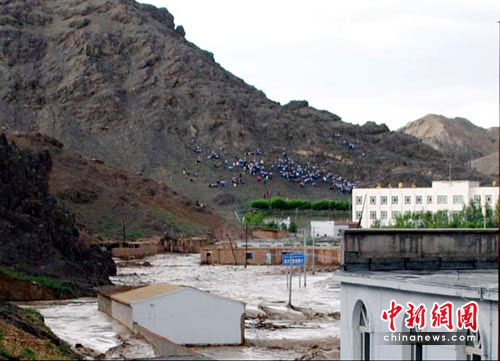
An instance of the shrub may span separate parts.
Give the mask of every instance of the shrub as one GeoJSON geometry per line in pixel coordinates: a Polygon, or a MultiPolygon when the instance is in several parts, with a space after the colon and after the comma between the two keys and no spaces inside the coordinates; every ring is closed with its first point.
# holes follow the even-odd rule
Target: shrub
{"type": "Polygon", "coordinates": [[[293,210],[298,209],[303,210],[310,209],[320,211],[329,210],[350,211],[350,201],[334,200],[323,200],[311,202],[311,201],[297,199],[287,200],[277,197],[274,198],[270,200],[261,199],[251,202],[251,207],[255,209],[270,210],[268,209],[283,210],[293,210]]]}
{"type": "Polygon", "coordinates": [[[74,291],[71,285],[58,282],[49,278],[41,276],[35,276],[29,275],[19,272],[13,271],[3,267],[0,267],[0,274],[3,274],[11,278],[24,281],[29,281],[40,285],[47,288],[51,289],[56,292],[57,296],[70,296],[74,295],[74,291]]]}

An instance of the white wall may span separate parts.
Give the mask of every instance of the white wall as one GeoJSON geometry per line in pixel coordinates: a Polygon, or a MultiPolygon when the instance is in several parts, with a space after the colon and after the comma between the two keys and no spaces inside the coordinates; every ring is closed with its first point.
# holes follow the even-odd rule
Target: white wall
{"type": "Polygon", "coordinates": [[[340,238],[345,230],[349,229],[349,225],[342,225],[344,224],[339,225],[335,224],[334,233],[334,237],[340,238]]]}
{"type": "MultiPolygon", "coordinates": [[[[387,323],[381,320],[382,311],[389,308],[392,299],[405,306],[408,301],[418,304],[423,303],[427,306],[428,326],[430,321],[430,313],[434,302],[443,303],[451,300],[457,308],[470,301],[455,297],[445,297],[431,294],[411,293],[406,291],[342,283],[341,300],[341,360],[359,359],[360,344],[357,335],[357,313],[356,306],[359,301],[363,302],[367,310],[369,317],[371,336],[371,359],[396,360],[409,359],[408,346],[385,344],[382,338],[384,333],[389,332],[387,323]]],[[[473,300],[479,303],[479,328],[483,345],[483,359],[490,359],[496,357],[497,347],[497,311],[496,302],[473,300]]],[[[460,345],[423,345],[423,360],[434,360],[465,359],[464,346],[460,345]]],[[[407,331],[402,328],[405,316],[404,311],[396,319],[397,331],[407,331]]],[[[425,328],[427,332],[436,331],[435,329],[425,328]]],[[[444,329],[438,331],[448,331],[444,329]]]]}
{"type": "Polygon", "coordinates": [[[120,322],[129,328],[132,329],[133,323],[132,310],[131,306],[120,303],[116,301],[112,300],[111,308],[112,316],[112,317],[120,322]]]}
{"type": "Polygon", "coordinates": [[[395,220],[391,214],[396,211],[400,214],[407,212],[429,211],[434,212],[441,210],[447,210],[451,212],[462,210],[465,203],[469,204],[469,200],[473,199],[474,195],[481,195],[481,205],[486,204],[486,195],[491,196],[493,203],[489,205],[493,207],[498,199],[499,190],[498,187],[479,187],[477,182],[461,181],[436,181],[432,183],[432,187],[424,188],[354,188],[352,194],[352,221],[358,221],[359,212],[362,212],[362,220],[361,225],[364,229],[371,227],[375,219],[371,219],[371,212],[375,212],[376,218],[381,221],[381,224],[387,226],[393,224],[395,220]],[[438,204],[438,196],[447,196],[447,204],[438,204]],[[456,203],[453,202],[453,197],[462,195],[464,203],[456,203]],[[398,201],[397,205],[392,203],[392,196],[398,196],[398,201]],[[421,205],[416,203],[417,196],[422,197],[421,205]],[[381,197],[387,197],[387,203],[382,205],[381,197]],[[410,204],[406,204],[405,199],[408,195],[411,200],[410,204]],[[382,219],[382,212],[386,212],[388,218],[382,219]],[[371,204],[371,197],[375,197],[375,204],[371,204]],[[432,197],[432,203],[428,202],[428,196],[432,197]],[[360,196],[362,200],[362,203],[357,202],[360,196]],[[364,209],[363,202],[365,203],[364,209]]]}
{"type": "Polygon", "coordinates": [[[311,221],[311,236],[318,237],[333,237],[335,236],[335,232],[334,221],[311,221]]]}
{"type": "Polygon", "coordinates": [[[232,344],[237,345],[244,341],[244,336],[242,328],[242,320],[245,310],[245,305],[239,302],[219,297],[191,288],[186,288],[179,291],[141,302],[133,305],[133,313],[134,321],[145,328],[178,344],[191,345],[217,344],[224,345],[232,344]]]}

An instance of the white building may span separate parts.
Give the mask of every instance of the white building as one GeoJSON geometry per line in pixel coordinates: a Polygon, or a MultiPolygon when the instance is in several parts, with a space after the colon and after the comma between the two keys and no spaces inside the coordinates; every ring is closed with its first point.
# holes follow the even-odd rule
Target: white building
{"type": "Polygon", "coordinates": [[[311,221],[310,223],[311,235],[313,237],[334,237],[335,233],[335,225],[334,221],[311,221]]]}
{"type": "Polygon", "coordinates": [[[344,231],[352,226],[347,222],[323,221],[311,221],[310,224],[311,237],[328,237],[338,239],[342,237],[344,231]]]}
{"type": "Polygon", "coordinates": [[[359,229],[346,231],[342,243],[342,270],[334,273],[333,279],[341,284],[341,318],[340,347],[342,360],[362,359],[379,360],[470,360],[495,359],[497,355],[498,341],[498,276],[496,267],[497,229],[408,229],[404,230],[386,229],[359,229]],[[432,325],[434,304],[442,305],[448,302],[452,302],[452,331],[458,331],[458,309],[472,301],[478,305],[477,331],[464,331],[464,335],[473,339],[456,339],[454,344],[433,344],[424,341],[411,344],[392,344],[390,336],[398,337],[398,332],[417,335],[423,332],[449,332],[444,326],[436,328],[432,325]],[[406,313],[409,301],[416,306],[423,304],[426,308],[426,324],[423,329],[408,330],[405,320],[410,316],[406,313]],[[391,300],[404,307],[395,319],[395,333],[390,332],[388,321],[383,319],[383,312],[391,308],[391,300]]]}
{"type": "Polygon", "coordinates": [[[289,217],[285,218],[270,218],[265,220],[265,222],[274,222],[280,227],[286,227],[286,229],[289,229],[291,222],[291,218],[289,217]]]}
{"type": "Polygon", "coordinates": [[[244,326],[245,304],[242,302],[222,297],[193,288],[162,283],[138,288],[123,292],[109,294],[109,298],[100,295],[99,302],[99,309],[105,312],[132,330],[136,324],[159,336],[163,337],[174,343],[184,345],[238,345],[244,343],[244,326]]]}
{"type": "Polygon", "coordinates": [[[499,193],[498,186],[480,187],[479,182],[467,181],[432,181],[432,187],[422,188],[403,188],[401,184],[399,188],[355,188],[352,192],[352,220],[357,222],[361,218],[361,228],[369,228],[377,219],[383,227],[394,223],[398,215],[406,213],[431,211],[432,213],[442,210],[452,213],[461,211],[470,200],[481,206],[484,212],[487,205],[494,209],[499,193]]]}
{"type": "MultiPolygon", "coordinates": [[[[425,271],[403,272],[384,271],[378,272],[340,272],[333,278],[341,283],[341,360],[361,359],[384,360],[466,360],[496,359],[497,354],[497,270],[471,271],[456,272],[458,271],[439,271],[430,273],[425,271]],[[425,304],[429,316],[434,303],[442,304],[446,302],[453,302],[455,309],[470,301],[477,301],[479,308],[479,342],[464,342],[458,345],[390,345],[383,338],[389,331],[387,322],[381,320],[382,312],[389,308],[391,300],[396,300],[398,304],[406,306],[409,301],[416,305],[425,304]]],[[[396,331],[409,332],[404,326],[404,310],[396,319],[396,331]]],[[[423,331],[430,332],[429,325],[423,331]]],[[[448,331],[444,327],[436,331],[448,331]]]]}

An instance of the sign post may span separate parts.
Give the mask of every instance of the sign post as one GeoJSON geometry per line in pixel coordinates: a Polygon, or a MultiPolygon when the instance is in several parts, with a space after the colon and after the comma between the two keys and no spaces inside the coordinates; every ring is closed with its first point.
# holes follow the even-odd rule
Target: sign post
{"type": "Polygon", "coordinates": [[[304,287],[306,287],[306,282],[307,266],[307,262],[306,243],[307,233],[307,229],[305,229],[304,232],[304,257],[305,257],[304,261],[304,265],[303,269],[304,273],[304,287]]]}
{"type": "Polygon", "coordinates": [[[282,264],[285,266],[289,266],[289,279],[287,276],[287,285],[289,293],[289,297],[288,306],[292,306],[291,300],[292,298],[292,284],[293,270],[293,266],[299,266],[299,270],[305,263],[305,255],[302,253],[293,253],[283,254],[282,264]]]}

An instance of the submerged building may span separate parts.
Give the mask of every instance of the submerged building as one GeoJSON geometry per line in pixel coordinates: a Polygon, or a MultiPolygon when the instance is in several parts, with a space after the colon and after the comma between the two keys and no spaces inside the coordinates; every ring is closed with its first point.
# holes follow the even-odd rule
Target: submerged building
{"type": "Polygon", "coordinates": [[[245,304],[239,301],[219,296],[190,287],[161,283],[131,289],[120,287],[115,288],[109,287],[102,288],[98,295],[98,306],[100,311],[104,312],[130,329],[139,333],[157,336],[179,345],[241,345],[244,341],[244,326],[245,304]]]}
{"type": "MultiPolygon", "coordinates": [[[[439,230],[417,229],[404,230],[378,229],[346,230],[342,244],[342,269],[334,274],[334,279],[341,284],[341,359],[348,360],[353,359],[434,360],[441,359],[470,360],[493,359],[497,357],[498,319],[498,273],[496,255],[498,233],[496,229],[439,230]],[[400,336],[418,335],[427,332],[461,332],[453,344],[431,344],[427,342],[401,343],[400,336]],[[463,315],[475,304],[477,308],[476,330],[465,327],[463,315]],[[412,314],[411,307],[423,309],[425,324],[417,323],[412,327],[407,326],[412,314]],[[389,312],[398,316],[393,317],[394,333],[390,329],[389,312]],[[448,319],[440,319],[442,310],[449,310],[448,319]]],[[[448,338],[453,336],[449,333],[441,334],[448,338]]]]}
{"type": "Polygon", "coordinates": [[[480,187],[479,182],[471,181],[433,181],[431,187],[405,187],[400,183],[398,188],[355,188],[352,192],[352,220],[358,223],[361,218],[361,228],[369,228],[378,220],[382,226],[389,226],[394,223],[398,216],[406,213],[447,211],[451,214],[461,211],[465,205],[472,201],[482,208],[484,213],[486,207],[494,208],[498,199],[499,193],[499,186],[480,187]]]}

